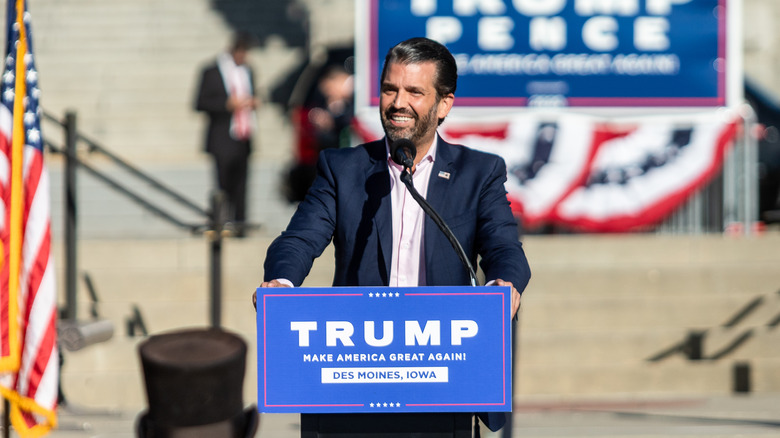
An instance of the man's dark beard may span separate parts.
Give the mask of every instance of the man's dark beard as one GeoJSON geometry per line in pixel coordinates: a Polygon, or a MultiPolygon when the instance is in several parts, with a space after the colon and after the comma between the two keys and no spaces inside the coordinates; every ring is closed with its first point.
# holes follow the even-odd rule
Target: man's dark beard
{"type": "Polygon", "coordinates": [[[415,119],[414,127],[405,135],[399,134],[408,129],[398,129],[392,126],[389,121],[393,114],[402,113],[399,111],[388,110],[384,112],[384,117],[381,118],[386,137],[392,142],[405,138],[411,140],[416,146],[428,132],[431,125],[435,131],[438,124],[438,119],[436,113],[437,106],[439,99],[437,98],[436,102],[431,108],[429,112],[421,117],[417,118],[414,114],[404,114],[415,119]]]}

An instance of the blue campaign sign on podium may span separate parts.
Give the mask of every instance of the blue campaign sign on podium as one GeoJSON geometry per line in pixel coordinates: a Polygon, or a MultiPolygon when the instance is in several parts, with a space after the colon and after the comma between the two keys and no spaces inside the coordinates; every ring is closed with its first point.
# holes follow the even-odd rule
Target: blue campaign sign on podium
{"type": "Polygon", "coordinates": [[[402,288],[376,287],[302,288],[257,288],[258,396],[259,411],[270,413],[389,413],[414,412],[511,412],[511,346],[510,287],[476,286],[402,288]]]}

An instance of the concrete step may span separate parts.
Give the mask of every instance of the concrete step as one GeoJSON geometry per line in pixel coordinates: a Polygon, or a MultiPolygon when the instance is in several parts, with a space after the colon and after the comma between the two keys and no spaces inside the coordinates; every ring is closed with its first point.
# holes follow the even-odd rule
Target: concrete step
{"type": "MultiPolygon", "coordinates": [[[[729,394],[734,390],[734,361],[706,361],[690,362],[681,360],[670,363],[645,363],[637,365],[590,365],[573,362],[569,365],[550,365],[538,366],[526,365],[520,360],[515,369],[515,396],[581,397],[586,395],[591,397],[614,396],[669,396],[729,394]]],[[[748,362],[750,371],[751,390],[760,393],[771,393],[780,391],[780,359],[752,359],[748,362]]]]}
{"type": "Polygon", "coordinates": [[[585,366],[606,365],[638,365],[660,352],[685,340],[687,335],[686,331],[674,328],[661,327],[656,329],[588,330],[571,331],[562,329],[558,330],[530,330],[523,329],[518,340],[518,358],[524,366],[560,366],[574,363],[585,366]]]}
{"type": "MultiPolygon", "coordinates": [[[[577,365],[637,365],[648,361],[686,342],[693,330],[664,327],[650,329],[611,329],[571,331],[563,330],[549,330],[545,331],[525,330],[520,334],[518,350],[521,362],[525,365],[533,366],[570,364],[574,359],[577,365]]],[[[716,357],[726,360],[747,360],[753,358],[780,359],[780,329],[763,326],[736,328],[710,328],[702,338],[701,349],[703,357],[708,358],[716,357]]],[[[668,357],[685,357],[684,352],[677,352],[668,357]]]]}
{"type": "MultiPolygon", "coordinates": [[[[66,398],[72,404],[88,408],[108,410],[127,410],[139,412],[147,406],[142,369],[138,352],[138,346],[145,338],[140,337],[132,338],[116,336],[112,340],[75,352],[64,352],[64,361],[62,367],[61,387],[66,398]]],[[[253,338],[244,338],[248,345],[247,364],[244,379],[244,397],[246,405],[257,401],[256,354],[253,338]]],[[[192,327],[205,327],[201,324],[192,327]]]]}
{"type": "Polygon", "coordinates": [[[624,329],[663,327],[672,328],[706,328],[720,325],[732,317],[736,309],[740,309],[754,298],[756,294],[726,295],[713,296],[706,294],[697,295],[685,294],[673,299],[654,296],[638,291],[636,296],[582,296],[578,294],[570,295],[544,296],[534,295],[531,291],[524,297],[522,323],[523,328],[527,330],[548,330],[552,329],[577,330],[601,328],[624,329]]]}
{"type": "Polygon", "coordinates": [[[753,261],[748,260],[735,264],[724,265],[720,263],[710,265],[700,264],[660,266],[648,266],[644,263],[613,265],[585,266],[573,263],[569,266],[547,266],[538,262],[532,264],[534,276],[532,285],[534,292],[548,296],[573,294],[587,296],[610,294],[616,296],[635,296],[638,290],[660,297],[678,296],[682,294],[699,295],[707,294],[718,295],[748,293],[752,291],[780,290],[780,269],[774,269],[775,261],[753,261]]]}
{"type": "Polygon", "coordinates": [[[526,236],[524,240],[532,269],[568,268],[585,269],[600,267],[620,268],[625,266],[657,268],[708,266],[718,268],[726,268],[730,266],[748,266],[756,263],[769,265],[777,262],[780,255],[780,236],[776,233],[770,233],[761,236],[733,237],[722,235],[685,236],[654,234],[583,235],[526,236]]]}

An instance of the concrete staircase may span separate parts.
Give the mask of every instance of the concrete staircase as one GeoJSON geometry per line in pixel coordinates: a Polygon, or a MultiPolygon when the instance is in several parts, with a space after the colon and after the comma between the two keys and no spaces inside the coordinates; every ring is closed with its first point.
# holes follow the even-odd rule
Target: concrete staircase
{"type": "MultiPolygon", "coordinates": [[[[528,236],[524,243],[534,275],[523,299],[516,370],[515,399],[657,398],[728,394],[732,391],[734,363],[749,363],[752,392],[780,393],[780,328],[775,324],[780,310],[780,270],[776,269],[780,251],[780,234],[749,238],[700,237],[640,235],[612,236],[528,236]],[[648,360],[685,340],[691,330],[708,330],[702,345],[704,358],[720,351],[749,329],[754,335],[725,356],[715,360],[688,360],[679,352],[659,361],[648,360]],[[733,326],[723,327],[757,297],[763,301],[733,326]]],[[[64,356],[63,389],[73,403],[117,409],[141,409],[144,405],[143,385],[136,349],[141,337],[128,337],[125,326],[133,305],[138,305],[150,334],[184,327],[208,325],[208,241],[198,238],[133,240],[84,240],[79,246],[80,268],[90,274],[99,294],[99,313],[116,324],[114,339],[64,356]]],[[[261,234],[246,239],[225,241],[223,263],[223,326],[242,335],[252,347],[255,343],[255,315],[249,296],[262,279],[262,261],[272,236],[261,234]]],[[[332,281],[332,251],[328,249],[307,280],[306,286],[327,286],[332,281]]],[[[253,402],[256,392],[255,349],[250,347],[245,390],[246,399],[253,402]]],[[[80,292],[79,314],[88,319],[87,294],[80,292]]]]}
{"type": "MultiPolygon", "coordinates": [[[[63,2],[52,0],[31,0],[29,6],[33,19],[33,39],[44,109],[59,116],[67,110],[76,111],[80,128],[113,151],[136,162],[197,162],[202,159],[203,119],[192,109],[201,68],[228,45],[233,30],[207,0],[182,0],[161,2],[152,0],[103,2],[94,0],[78,0],[63,2]]],[[[258,88],[265,95],[266,89],[295,64],[302,54],[301,50],[285,47],[280,39],[269,39],[264,47],[253,50],[250,60],[258,75],[258,88]]],[[[257,141],[258,149],[266,147],[270,157],[284,158],[288,152],[284,127],[284,115],[275,107],[268,105],[260,111],[258,123],[264,128],[257,141]]],[[[47,124],[43,133],[57,138],[56,128],[47,124]]]]}
{"type": "MultiPolygon", "coordinates": [[[[76,112],[79,131],[205,208],[208,204],[210,191],[214,184],[211,160],[202,150],[205,119],[192,108],[201,67],[227,46],[235,26],[257,29],[264,45],[252,50],[249,61],[256,71],[258,92],[267,101],[258,111],[259,131],[255,139],[249,178],[249,219],[276,234],[284,224],[276,219],[289,217],[290,209],[282,199],[279,180],[293,158],[293,132],[284,108],[267,102],[272,90],[306,55],[299,37],[286,38],[277,34],[285,31],[295,33],[301,30],[284,30],[290,1],[268,2],[190,0],[117,0],[109,2],[97,0],[28,0],[33,29],[32,35],[44,110],[60,118],[68,109],[76,112]]],[[[85,171],[78,172],[79,237],[86,238],[184,238],[188,234],[160,220],[97,181],[85,171]]],[[[310,31],[316,45],[351,40],[354,4],[351,0],[305,1],[310,13],[310,31]],[[334,18],[341,24],[333,29],[334,18]]],[[[60,237],[64,205],[61,155],[47,154],[52,192],[53,234],[60,237]]],[[[82,144],[79,153],[88,163],[153,201],[161,199],[100,155],[87,153],[82,144]]],[[[202,219],[162,198],[163,207],[185,222],[202,222],[202,219]]],[[[42,130],[45,138],[61,146],[64,134],[57,124],[44,120],[42,130]]]]}
{"type": "MultiPolygon", "coordinates": [[[[68,109],[77,112],[80,129],[116,153],[137,163],[199,163],[205,159],[202,153],[204,120],[193,108],[201,68],[227,47],[234,29],[254,30],[263,45],[252,50],[248,61],[255,70],[258,93],[266,103],[258,110],[258,125],[262,128],[256,137],[254,160],[286,163],[292,156],[290,129],[284,108],[268,103],[271,89],[280,82],[307,56],[304,46],[306,38],[313,38],[312,46],[351,41],[353,33],[354,5],[351,0],[304,1],[302,8],[309,11],[308,28],[299,22],[292,30],[293,0],[281,0],[272,2],[189,0],[114,0],[109,2],[97,0],[28,0],[33,28],[32,35],[44,110],[60,117],[68,109]]],[[[43,128],[44,135],[57,139],[60,134],[54,125],[47,123],[43,128]]]]}
{"type": "Polygon", "coordinates": [[[734,364],[749,364],[752,391],[780,392],[780,280],[778,236],[774,235],[745,239],[734,239],[717,236],[701,237],[633,235],[628,236],[575,236],[528,238],[526,245],[534,276],[524,298],[519,351],[516,361],[517,395],[561,397],[572,396],[618,396],[729,393],[735,384],[734,364]],[[699,347],[701,360],[688,360],[685,348],[693,348],[688,342],[692,333],[701,333],[699,347]]]}

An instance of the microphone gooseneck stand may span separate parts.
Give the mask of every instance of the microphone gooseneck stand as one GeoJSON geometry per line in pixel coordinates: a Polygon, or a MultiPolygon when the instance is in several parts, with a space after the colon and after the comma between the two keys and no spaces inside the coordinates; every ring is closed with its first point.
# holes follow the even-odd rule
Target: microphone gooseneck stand
{"type": "MultiPolygon", "coordinates": [[[[401,180],[407,188],[412,197],[420,206],[423,210],[434,222],[445,235],[455,251],[458,255],[462,263],[469,273],[471,281],[471,286],[477,286],[478,284],[474,269],[465,252],[451,230],[441,217],[423,197],[419,193],[414,186],[410,171],[411,166],[407,166],[408,162],[403,163],[404,169],[401,174],[401,180]]],[[[473,437],[480,438],[479,418],[478,415],[474,415],[473,437]]]]}
{"type": "MultiPolygon", "coordinates": [[[[413,198],[444,234],[459,257],[469,274],[472,286],[478,286],[476,274],[468,257],[454,234],[441,217],[433,208],[419,193],[414,187],[410,169],[414,166],[414,158],[416,154],[416,149],[413,143],[407,139],[399,139],[391,145],[391,159],[404,168],[400,177],[402,181],[413,198]]],[[[470,436],[476,438],[480,437],[479,420],[478,415],[474,415],[473,432],[469,426],[471,415],[453,414],[456,425],[453,437],[460,437],[470,436]]]]}
{"type": "Polygon", "coordinates": [[[450,229],[441,217],[423,197],[419,193],[414,187],[411,175],[408,167],[404,164],[404,169],[401,174],[401,180],[407,188],[414,199],[445,235],[455,251],[458,255],[462,263],[467,270],[470,276],[472,286],[477,286],[478,284],[476,275],[471,263],[462,247],[450,229]]]}

